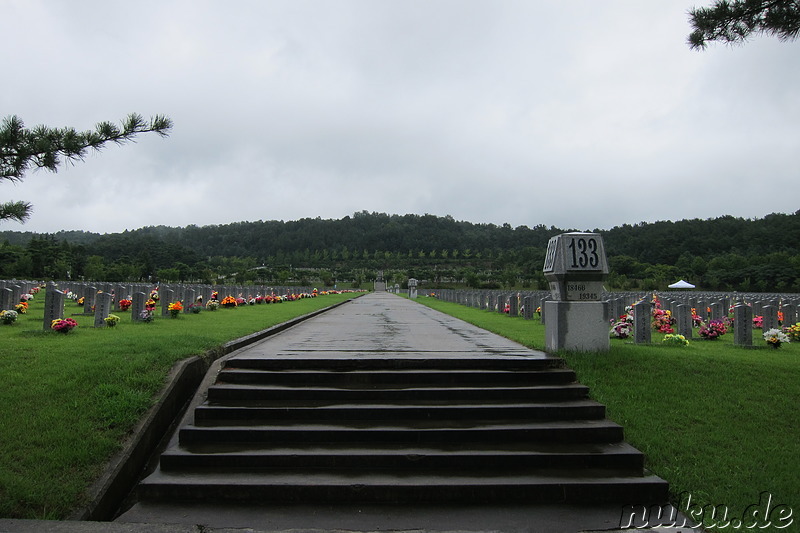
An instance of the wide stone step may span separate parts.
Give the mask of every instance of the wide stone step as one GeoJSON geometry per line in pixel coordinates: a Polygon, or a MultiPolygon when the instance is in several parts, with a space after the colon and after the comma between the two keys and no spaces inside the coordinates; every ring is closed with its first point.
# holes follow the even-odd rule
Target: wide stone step
{"type": "Polygon", "coordinates": [[[508,470],[439,475],[409,471],[401,474],[349,469],[340,472],[332,469],[299,473],[295,471],[259,472],[228,471],[217,473],[201,472],[177,473],[158,471],[141,482],[138,488],[139,497],[156,500],[172,499],[198,501],[247,501],[291,504],[381,503],[414,504],[473,503],[543,503],[662,502],[667,500],[667,483],[655,476],[615,476],[604,470],[560,471],[546,471],[515,468],[508,470]]]}
{"type": "Polygon", "coordinates": [[[644,460],[643,454],[625,442],[592,444],[554,443],[504,443],[497,447],[479,446],[469,448],[458,444],[436,447],[403,446],[393,443],[377,443],[371,446],[358,446],[349,443],[287,448],[283,447],[254,448],[252,444],[202,444],[173,448],[161,454],[160,467],[165,471],[213,469],[245,469],[249,470],[290,468],[299,471],[322,468],[387,469],[418,469],[437,470],[458,468],[462,470],[494,468],[501,469],[527,468],[566,469],[606,469],[623,470],[632,475],[641,474],[644,460]]]}
{"type": "Polygon", "coordinates": [[[203,427],[188,425],[179,430],[179,440],[182,445],[202,443],[269,443],[273,445],[320,443],[366,443],[381,442],[422,444],[441,443],[495,442],[500,443],[516,440],[551,442],[617,442],[623,439],[622,426],[607,420],[582,420],[578,421],[553,421],[501,424],[464,421],[461,425],[453,423],[448,427],[434,423],[425,428],[421,422],[406,426],[351,423],[347,425],[304,424],[260,426],[225,426],[203,427]]]}
{"type": "Polygon", "coordinates": [[[367,352],[340,350],[329,352],[318,350],[306,354],[299,352],[291,356],[255,357],[235,357],[226,361],[225,368],[258,369],[273,371],[300,370],[354,371],[363,370],[475,370],[530,371],[564,367],[563,359],[547,355],[537,356],[509,354],[505,357],[501,352],[491,356],[477,355],[471,352],[423,353],[413,352],[409,353],[387,352],[375,357],[375,352],[367,352]]]}
{"type": "Polygon", "coordinates": [[[540,384],[553,384],[570,383],[575,381],[575,372],[564,368],[549,368],[537,370],[508,371],[502,370],[419,370],[367,370],[345,371],[318,370],[274,371],[259,369],[228,368],[222,370],[218,375],[218,382],[294,386],[324,386],[342,388],[358,388],[366,386],[377,388],[381,387],[470,386],[514,386],[540,384]]]}
{"type": "Polygon", "coordinates": [[[439,401],[447,402],[456,401],[475,401],[480,402],[510,400],[553,400],[586,398],[588,394],[588,387],[575,383],[556,385],[540,385],[509,387],[427,387],[389,388],[351,388],[309,387],[305,388],[230,384],[217,384],[208,388],[208,403],[242,402],[294,402],[298,401],[343,402],[349,401],[368,402],[439,401]]]}
{"type": "Polygon", "coordinates": [[[233,406],[204,404],[194,408],[195,425],[248,425],[281,422],[386,421],[425,422],[455,420],[516,420],[601,419],[605,417],[605,406],[590,400],[568,400],[553,402],[539,402],[478,404],[474,403],[413,405],[405,404],[342,404],[303,406],[294,405],[290,408],[284,405],[270,407],[262,406],[233,406]]]}

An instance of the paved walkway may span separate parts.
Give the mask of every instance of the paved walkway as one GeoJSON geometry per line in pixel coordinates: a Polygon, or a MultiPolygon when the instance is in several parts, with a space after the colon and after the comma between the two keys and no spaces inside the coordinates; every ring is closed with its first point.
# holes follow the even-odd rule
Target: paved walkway
{"type": "MultiPolygon", "coordinates": [[[[613,530],[619,527],[622,510],[619,506],[469,506],[408,507],[404,506],[271,506],[266,501],[262,506],[242,505],[168,505],[147,502],[135,505],[105,529],[83,529],[89,531],[205,531],[239,530],[256,531],[311,530],[387,531],[400,530],[444,531],[529,531],[573,533],[581,531],[613,530]]],[[[409,300],[387,293],[371,293],[232,354],[239,358],[284,357],[294,355],[325,358],[394,357],[483,357],[502,354],[541,358],[550,357],[543,352],[535,351],[409,300]]],[[[49,523],[54,528],[24,529],[23,521],[0,521],[0,531],[77,531],[81,529],[60,529],[68,523],[49,523]],[[8,528],[11,522],[17,528],[8,528]]],[[[213,376],[207,376],[206,386],[213,381],[213,376]]],[[[202,400],[201,390],[195,403],[202,400]]]]}
{"type": "Polygon", "coordinates": [[[325,358],[379,357],[383,354],[390,358],[424,356],[451,357],[482,356],[499,354],[532,357],[548,357],[542,352],[533,350],[407,299],[385,292],[367,294],[353,301],[296,326],[283,334],[276,335],[249,347],[236,356],[257,358],[298,355],[325,358]]]}

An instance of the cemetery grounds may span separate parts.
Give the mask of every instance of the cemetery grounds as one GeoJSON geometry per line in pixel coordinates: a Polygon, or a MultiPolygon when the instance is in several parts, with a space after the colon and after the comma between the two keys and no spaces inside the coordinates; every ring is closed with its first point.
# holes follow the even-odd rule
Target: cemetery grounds
{"type": "MultiPolygon", "coordinates": [[[[156,398],[173,363],[189,356],[206,353],[233,339],[350,298],[351,294],[329,295],[292,302],[218,310],[134,323],[125,312],[116,328],[92,328],[93,316],[74,316],[79,326],[67,335],[42,330],[44,294],[39,293],[14,325],[0,325],[0,465],[0,517],[64,519],[86,502],[87,490],[156,398]]],[[[733,518],[758,501],[762,491],[772,495],[774,503],[781,503],[800,513],[800,343],[789,343],[776,350],[761,343],[760,329],[753,332],[755,349],[733,347],[731,332],[714,341],[694,339],[686,347],[660,345],[663,335],[653,331],[652,345],[639,345],[613,338],[608,354],[562,353],[595,400],[607,405],[608,417],[624,426],[627,441],[647,454],[647,467],[670,483],[674,503],[679,504],[690,494],[692,502],[726,509],[733,518]]],[[[544,348],[544,326],[537,321],[483,311],[422,296],[417,301],[539,350],[544,348]]],[[[797,530],[800,518],[795,512],[793,524],[782,531],[797,530]]],[[[68,302],[65,313],[82,311],[68,302]]]]}

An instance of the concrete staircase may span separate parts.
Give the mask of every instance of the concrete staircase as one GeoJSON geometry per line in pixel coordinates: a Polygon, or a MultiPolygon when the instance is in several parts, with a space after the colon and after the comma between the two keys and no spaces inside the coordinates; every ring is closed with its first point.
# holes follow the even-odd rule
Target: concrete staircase
{"type": "Polygon", "coordinates": [[[659,503],[667,501],[667,482],[643,472],[643,455],[623,441],[623,428],[605,418],[605,407],[587,398],[588,388],[575,382],[575,376],[559,359],[512,356],[398,355],[374,354],[341,358],[230,358],[209,390],[207,401],[194,409],[194,423],[180,428],[178,444],[161,454],[159,468],[138,485],[139,500],[226,500],[280,503],[447,504],[454,503],[659,503]]]}

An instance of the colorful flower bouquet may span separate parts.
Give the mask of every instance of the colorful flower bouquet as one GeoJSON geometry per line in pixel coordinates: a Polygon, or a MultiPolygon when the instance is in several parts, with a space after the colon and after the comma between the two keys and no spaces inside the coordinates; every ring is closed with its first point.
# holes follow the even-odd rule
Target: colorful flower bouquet
{"type": "Polygon", "coordinates": [[[122,311],[127,311],[130,307],[132,305],[132,301],[128,299],[120,299],[119,302],[119,309],[122,311]]]}
{"type": "Polygon", "coordinates": [[[198,314],[203,310],[204,306],[202,303],[202,301],[198,301],[189,305],[188,310],[193,314],[198,314]]]}
{"type": "Polygon", "coordinates": [[[117,315],[111,314],[104,318],[104,321],[107,327],[115,327],[121,318],[117,315]]]}
{"type": "Polygon", "coordinates": [[[702,323],[699,332],[700,336],[708,340],[714,340],[723,335],[727,332],[727,328],[722,320],[711,320],[708,324],[702,323]]]}
{"type": "Polygon", "coordinates": [[[780,348],[782,343],[789,343],[790,341],[789,337],[783,332],[777,328],[773,328],[763,333],[763,336],[768,345],[775,349],[780,348]]]}
{"type": "Polygon", "coordinates": [[[233,308],[237,307],[237,303],[236,299],[231,296],[226,296],[220,303],[221,306],[228,308],[233,308]]]}
{"type": "Polygon", "coordinates": [[[145,302],[145,310],[147,310],[151,312],[155,309],[156,305],[156,302],[152,297],[145,302]]]}
{"type": "Polygon", "coordinates": [[[0,323],[4,324],[9,325],[13,324],[17,319],[18,315],[17,311],[13,310],[4,310],[0,312],[0,323]]]}
{"type": "Polygon", "coordinates": [[[759,315],[758,316],[754,316],[752,320],[754,329],[762,329],[763,325],[763,316],[759,315]]]}
{"type": "Polygon", "coordinates": [[[800,322],[799,322],[791,326],[785,327],[784,331],[791,341],[800,341],[800,322]]]}
{"type": "Polygon", "coordinates": [[[681,347],[689,345],[689,341],[682,335],[678,334],[666,334],[662,342],[663,344],[673,346],[677,346],[681,347]]]}
{"type": "Polygon", "coordinates": [[[77,326],[77,322],[71,318],[64,319],[56,319],[51,322],[51,328],[56,331],[61,333],[68,334],[71,330],[77,326]]]}
{"type": "Polygon", "coordinates": [[[140,321],[148,323],[153,321],[154,320],[154,316],[153,309],[151,309],[145,308],[145,309],[141,311],[139,318],[140,318],[140,321]]]}
{"type": "Polygon", "coordinates": [[[671,311],[662,309],[660,300],[655,295],[653,298],[653,306],[651,326],[657,331],[661,333],[671,334],[675,332],[673,328],[675,321],[671,314],[671,311]]]}
{"type": "Polygon", "coordinates": [[[179,300],[168,305],[168,309],[172,318],[177,318],[180,313],[184,309],[182,304],[179,300]]]}
{"type": "Polygon", "coordinates": [[[22,314],[26,314],[28,309],[28,303],[26,302],[21,302],[17,304],[16,304],[14,309],[17,313],[22,314]]]}
{"type": "Polygon", "coordinates": [[[206,309],[210,311],[215,311],[219,308],[220,304],[219,300],[214,299],[210,299],[206,304],[206,309]]]}
{"type": "Polygon", "coordinates": [[[613,324],[609,334],[611,338],[625,339],[629,337],[633,334],[633,325],[629,322],[622,320],[613,324]]]}
{"type": "Polygon", "coordinates": [[[676,320],[671,316],[671,312],[669,310],[655,309],[653,312],[653,318],[651,324],[654,329],[659,332],[669,334],[674,333],[674,329],[673,326],[676,320]]]}

